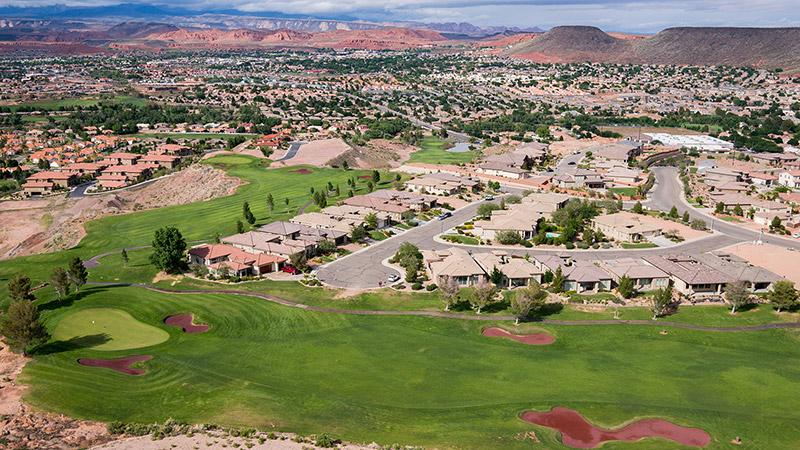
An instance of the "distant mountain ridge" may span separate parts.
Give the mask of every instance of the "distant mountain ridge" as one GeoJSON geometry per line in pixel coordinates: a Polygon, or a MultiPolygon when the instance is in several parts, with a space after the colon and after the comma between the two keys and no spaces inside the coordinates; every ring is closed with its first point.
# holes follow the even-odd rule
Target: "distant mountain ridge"
{"type": "Polygon", "coordinates": [[[687,27],[668,28],[654,35],[632,39],[620,39],[610,35],[595,27],[581,26],[560,26],[552,29],[541,35],[514,45],[504,51],[503,55],[544,62],[595,62],[655,64],[755,66],[774,69],[780,68],[792,73],[800,73],[800,28],[773,28],[687,27]]]}
{"type": "Polygon", "coordinates": [[[222,10],[194,11],[179,7],[124,3],[119,5],[90,7],[68,7],[64,5],[56,5],[36,7],[0,7],[0,17],[13,17],[33,19],[70,19],[95,20],[105,22],[163,22],[181,26],[236,29],[247,28],[272,30],[285,29],[313,32],[325,32],[333,30],[363,30],[383,28],[400,28],[423,29],[452,34],[460,34],[479,37],[492,35],[506,31],[521,32],[542,32],[535,27],[522,30],[516,27],[494,26],[478,26],[468,23],[381,22],[370,22],[347,16],[314,17],[306,15],[288,14],[273,11],[265,12],[244,12],[230,9],[222,10]]]}

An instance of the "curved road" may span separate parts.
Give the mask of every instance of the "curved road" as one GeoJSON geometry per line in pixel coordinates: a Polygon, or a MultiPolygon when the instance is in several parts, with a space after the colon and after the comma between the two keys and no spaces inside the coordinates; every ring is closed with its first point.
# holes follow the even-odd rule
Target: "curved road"
{"type": "MultiPolygon", "coordinates": [[[[431,311],[372,311],[339,309],[311,306],[297,303],[265,294],[245,291],[213,290],[171,290],[145,284],[133,283],[116,283],[88,282],[87,285],[102,286],[120,286],[139,287],[162,293],[175,294],[224,294],[256,297],[287,306],[315,311],[357,315],[388,316],[424,316],[470,320],[495,321],[505,321],[516,320],[511,316],[477,316],[431,311]]],[[[678,323],[641,320],[609,320],[587,321],[566,321],[542,319],[532,321],[536,323],[559,325],[608,325],[612,324],[639,325],[653,325],[663,327],[673,327],[704,331],[726,332],[741,331],[752,331],[789,328],[800,328],[800,322],[777,323],[736,327],[710,327],[678,323]]]]}
{"type": "MultiPolygon", "coordinates": [[[[456,246],[476,252],[486,252],[494,250],[490,247],[480,247],[438,242],[432,239],[441,232],[474,218],[480,201],[456,210],[451,217],[442,221],[434,220],[327,264],[318,270],[317,278],[325,284],[335,287],[351,289],[366,289],[377,288],[380,282],[385,283],[389,275],[398,271],[382,264],[387,259],[392,257],[401,243],[407,241],[418,246],[421,250],[446,248],[456,246]]],[[[633,250],[572,250],[514,249],[503,247],[504,251],[517,256],[531,255],[566,254],[577,260],[599,260],[667,253],[696,254],[720,249],[742,242],[751,242],[757,238],[758,232],[730,223],[714,219],[713,226],[716,233],[705,238],[676,245],[671,247],[633,250]]],[[[681,211],[689,211],[691,219],[700,219],[711,225],[712,217],[686,203],[683,197],[683,190],[676,167],[658,167],[652,169],[656,176],[656,181],[647,203],[651,208],[668,212],[674,204],[681,211]]],[[[783,247],[800,247],[800,241],[765,234],[761,242],[783,247]]]]}
{"type": "Polygon", "coordinates": [[[290,143],[289,148],[284,156],[280,158],[275,160],[275,162],[279,162],[291,159],[291,158],[295,157],[301,146],[307,142],[301,142],[297,141],[299,142],[294,142],[290,143]]]}

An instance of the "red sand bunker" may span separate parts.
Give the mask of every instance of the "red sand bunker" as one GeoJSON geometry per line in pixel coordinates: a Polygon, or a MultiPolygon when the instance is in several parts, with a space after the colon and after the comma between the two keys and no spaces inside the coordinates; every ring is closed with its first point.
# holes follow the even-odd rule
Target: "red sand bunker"
{"type": "Polygon", "coordinates": [[[523,414],[522,419],[533,424],[544,426],[557,430],[562,434],[562,444],[576,448],[594,448],[607,441],[617,440],[632,442],[647,437],[659,437],[671,440],[686,446],[699,447],[707,446],[710,442],[710,436],[704,430],[679,426],[665,420],[653,419],[639,421],[618,430],[606,430],[597,428],[586,421],[578,412],[564,408],[557,407],[547,413],[527,412],[523,414]]]}
{"type": "Polygon", "coordinates": [[[289,173],[311,174],[313,173],[313,172],[305,168],[300,168],[302,169],[292,170],[294,171],[289,171],[289,173]]]}
{"type": "Polygon", "coordinates": [[[361,175],[363,176],[358,176],[359,179],[370,179],[373,177],[370,175],[361,175]]]}
{"type": "Polygon", "coordinates": [[[84,358],[78,359],[78,363],[85,366],[106,368],[130,375],[140,375],[146,373],[146,370],[142,369],[134,369],[129,366],[134,363],[152,359],[152,356],[146,355],[138,356],[114,359],[100,359],[84,358]]]}
{"type": "Polygon", "coordinates": [[[503,337],[512,339],[519,342],[531,345],[546,345],[554,342],[555,338],[547,334],[540,333],[521,336],[512,334],[504,330],[497,328],[488,328],[483,331],[483,335],[489,337],[503,337]]]}
{"type": "Polygon", "coordinates": [[[196,334],[205,332],[209,329],[209,325],[200,324],[198,325],[193,323],[193,315],[189,314],[182,314],[180,315],[175,315],[168,317],[164,320],[164,323],[171,326],[177,326],[183,328],[183,331],[188,334],[196,334]]]}

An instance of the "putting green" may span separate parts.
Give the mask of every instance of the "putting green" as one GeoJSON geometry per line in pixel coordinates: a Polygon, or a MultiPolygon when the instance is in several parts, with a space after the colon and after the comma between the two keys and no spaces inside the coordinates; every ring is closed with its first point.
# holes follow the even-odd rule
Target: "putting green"
{"type": "Polygon", "coordinates": [[[139,322],[123,310],[108,308],[98,308],[79,311],[65,316],[57,325],[53,333],[53,339],[68,342],[80,347],[103,351],[116,351],[151,346],[164,342],[170,337],[167,331],[139,322]]]}
{"type": "Polygon", "coordinates": [[[224,156],[219,156],[209,159],[208,162],[212,164],[242,165],[251,163],[252,160],[244,157],[228,155],[222,155],[224,156]]]}

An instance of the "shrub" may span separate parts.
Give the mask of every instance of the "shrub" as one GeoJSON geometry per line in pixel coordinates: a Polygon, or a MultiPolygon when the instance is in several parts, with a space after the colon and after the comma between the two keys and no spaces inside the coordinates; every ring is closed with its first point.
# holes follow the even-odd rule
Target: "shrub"
{"type": "Polygon", "coordinates": [[[495,236],[498,242],[505,245],[510,245],[519,244],[522,239],[519,233],[515,231],[511,230],[504,230],[496,232],[495,236]]]}
{"type": "Polygon", "coordinates": [[[422,289],[422,285],[420,282],[416,282],[411,286],[412,290],[420,290],[422,289]]]}
{"type": "Polygon", "coordinates": [[[436,284],[429,284],[426,288],[427,291],[432,291],[438,288],[436,284]]]}
{"type": "Polygon", "coordinates": [[[565,245],[567,249],[574,249],[575,247],[574,243],[570,242],[567,242],[565,245]]]}
{"type": "Polygon", "coordinates": [[[533,246],[531,242],[527,240],[521,240],[521,242],[522,246],[526,248],[530,248],[533,246]]]}

